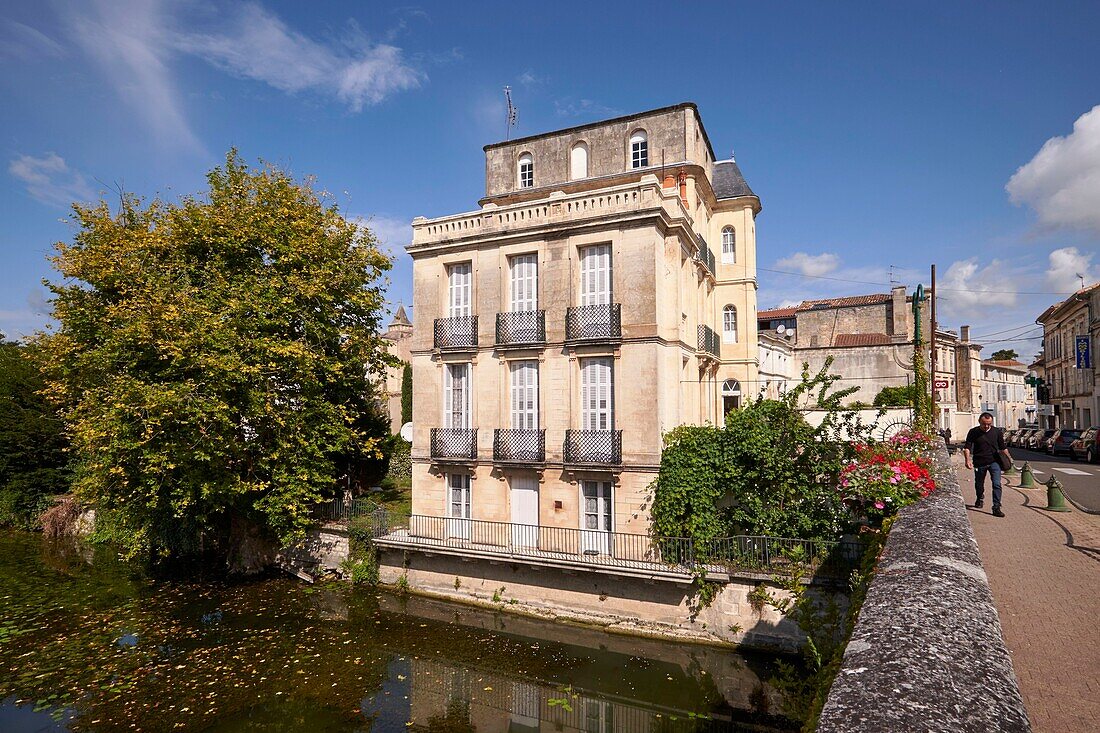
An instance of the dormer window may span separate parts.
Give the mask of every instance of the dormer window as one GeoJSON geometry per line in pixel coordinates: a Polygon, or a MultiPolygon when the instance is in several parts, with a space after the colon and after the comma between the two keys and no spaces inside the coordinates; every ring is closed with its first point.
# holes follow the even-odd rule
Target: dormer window
{"type": "Polygon", "coordinates": [[[526,153],[520,156],[518,163],[518,176],[520,188],[529,188],[534,186],[534,167],[533,158],[530,153],[526,153]]]}
{"type": "Polygon", "coordinates": [[[588,147],[586,143],[582,142],[578,142],[572,147],[570,155],[570,180],[585,179],[588,175],[588,147]]]}
{"type": "Polygon", "coordinates": [[[632,134],[630,139],[631,167],[633,169],[645,167],[649,166],[648,155],[648,139],[645,130],[638,130],[632,134]]]}

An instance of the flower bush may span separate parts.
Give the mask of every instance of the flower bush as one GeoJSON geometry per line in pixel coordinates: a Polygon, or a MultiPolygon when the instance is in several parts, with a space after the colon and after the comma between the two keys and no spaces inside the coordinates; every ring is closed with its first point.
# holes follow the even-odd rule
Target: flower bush
{"type": "Polygon", "coordinates": [[[877,526],[904,506],[928,495],[935,487],[926,453],[933,444],[933,438],[915,431],[907,431],[894,436],[884,443],[854,445],[854,457],[842,468],[838,487],[843,503],[857,516],[877,526]]]}

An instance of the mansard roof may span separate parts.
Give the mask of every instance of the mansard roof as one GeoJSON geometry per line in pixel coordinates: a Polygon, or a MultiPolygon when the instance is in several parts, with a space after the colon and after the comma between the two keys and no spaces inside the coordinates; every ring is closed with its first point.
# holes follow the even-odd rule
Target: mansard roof
{"type": "Polygon", "coordinates": [[[731,159],[716,162],[714,166],[712,185],[716,198],[720,200],[748,196],[756,196],[745,180],[736,162],[731,159]]]}

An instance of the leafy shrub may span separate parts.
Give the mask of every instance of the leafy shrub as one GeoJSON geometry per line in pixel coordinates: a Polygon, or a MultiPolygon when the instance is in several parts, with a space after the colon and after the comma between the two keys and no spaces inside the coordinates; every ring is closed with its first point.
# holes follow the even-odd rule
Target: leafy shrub
{"type": "Polygon", "coordinates": [[[407,479],[411,479],[412,464],[411,459],[411,443],[403,439],[399,436],[394,436],[392,442],[387,477],[397,480],[407,479]]]}

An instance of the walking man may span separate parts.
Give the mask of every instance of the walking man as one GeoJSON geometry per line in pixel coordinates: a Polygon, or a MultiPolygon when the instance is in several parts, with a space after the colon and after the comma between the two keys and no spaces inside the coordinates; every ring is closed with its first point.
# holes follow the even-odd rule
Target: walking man
{"type": "Polygon", "coordinates": [[[993,415],[984,411],[979,418],[979,425],[971,429],[966,436],[964,447],[965,466],[969,469],[973,469],[976,495],[975,508],[981,508],[984,504],[984,486],[986,475],[989,475],[992,488],[992,515],[999,517],[1005,516],[1001,508],[1002,488],[1001,482],[1002,468],[997,456],[1001,453],[1008,462],[1012,460],[1004,441],[1002,429],[993,427],[993,415]]]}

